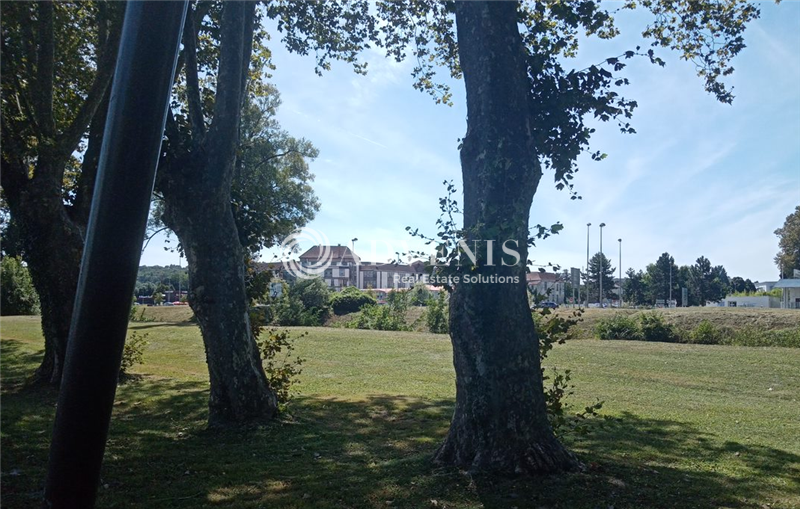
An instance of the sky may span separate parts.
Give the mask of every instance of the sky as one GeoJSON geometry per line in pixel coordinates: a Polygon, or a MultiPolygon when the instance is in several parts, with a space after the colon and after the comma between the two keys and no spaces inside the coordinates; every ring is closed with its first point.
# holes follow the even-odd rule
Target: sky
{"type": "MultiPolygon", "coordinates": [[[[726,268],[729,275],[761,281],[778,279],[774,259],[779,243],[773,232],[800,203],[800,2],[760,2],[761,18],[751,24],[745,35],[747,47],[734,61],[735,73],[727,79],[736,97],[732,105],[721,104],[705,92],[692,64],[665,50],[658,54],[668,62],[663,69],[641,58],[630,60],[624,74],[631,82],[622,95],[639,103],[631,123],[638,133],[622,135],[614,123],[598,124],[590,148],[609,154],[601,163],[582,155],[574,182],[582,200],[570,200],[568,192],[555,190],[552,174],[545,174],[534,199],[530,223],[548,225],[561,221],[565,228],[560,234],[539,242],[529,255],[534,264],[556,263],[562,267],[585,267],[588,223],[590,253],[600,251],[600,222],[603,227],[603,251],[617,268],[621,238],[623,270],[644,268],[668,251],[679,265],[690,265],[701,255],[726,268]]],[[[436,104],[430,97],[412,88],[411,63],[388,60],[376,49],[364,54],[369,70],[366,76],[356,75],[348,64],[336,62],[321,78],[314,73],[314,57],[290,54],[282,48],[276,35],[270,45],[275,66],[271,79],[282,95],[277,119],[291,135],[311,140],[321,153],[310,165],[315,177],[312,186],[322,205],[300,245],[309,248],[315,238],[346,246],[356,237],[355,251],[365,260],[384,262],[396,253],[425,247],[405,232],[407,225],[433,236],[439,212],[438,199],[446,194],[442,182],[451,179],[460,190],[458,140],[466,132],[466,106],[462,82],[440,76],[454,91],[452,107],[436,104]]],[[[642,12],[617,17],[623,35],[611,41],[586,40],[573,66],[580,69],[643,43],[639,35],[648,18],[642,12]]],[[[141,258],[141,265],[177,264],[179,255],[165,250],[162,235],[153,239],[141,258]]],[[[261,253],[269,261],[279,250],[261,253]]]]}

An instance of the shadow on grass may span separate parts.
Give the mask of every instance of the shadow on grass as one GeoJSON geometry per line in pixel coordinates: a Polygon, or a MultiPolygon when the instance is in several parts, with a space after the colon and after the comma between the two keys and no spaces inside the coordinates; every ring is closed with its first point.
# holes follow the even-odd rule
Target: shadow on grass
{"type": "MultiPolygon", "coordinates": [[[[44,350],[40,350],[35,352],[31,352],[28,346],[21,340],[12,338],[3,338],[0,344],[0,358],[3,360],[0,363],[0,374],[2,378],[3,393],[12,390],[18,390],[26,386],[31,379],[36,369],[42,361],[44,354],[44,350]]],[[[29,390],[36,390],[32,386],[29,390]]]]}
{"type": "MultiPolygon", "coordinates": [[[[448,429],[453,400],[425,400],[396,396],[373,396],[359,401],[313,397],[296,398],[291,407],[291,414],[268,426],[247,430],[209,431],[205,426],[208,393],[206,383],[177,381],[146,376],[119,387],[99,492],[98,507],[274,507],[347,508],[426,507],[470,508],[553,507],[756,507],[777,501],[773,506],[788,506],[800,502],[800,456],[768,447],[728,442],[678,421],[645,419],[629,414],[573,444],[589,466],[585,473],[523,480],[506,480],[469,476],[432,466],[429,460],[448,429]]],[[[3,507],[33,507],[41,495],[56,394],[24,389],[2,394],[3,507]]]]}

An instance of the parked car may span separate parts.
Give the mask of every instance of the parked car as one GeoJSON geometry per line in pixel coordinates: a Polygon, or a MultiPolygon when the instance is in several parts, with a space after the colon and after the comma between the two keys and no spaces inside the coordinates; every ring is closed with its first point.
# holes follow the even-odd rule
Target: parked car
{"type": "Polygon", "coordinates": [[[552,301],[544,301],[533,305],[531,309],[541,308],[545,308],[554,309],[558,308],[558,304],[552,301]]]}

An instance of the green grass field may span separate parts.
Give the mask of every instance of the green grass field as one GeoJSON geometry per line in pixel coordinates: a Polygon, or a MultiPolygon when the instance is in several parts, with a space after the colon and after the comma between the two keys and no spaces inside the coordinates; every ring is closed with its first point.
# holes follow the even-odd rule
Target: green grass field
{"type": "MultiPolygon", "coordinates": [[[[602,422],[588,437],[567,440],[588,467],[583,473],[529,480],[506,480],[478,477],[433,467],[428,460],[447,430],[455,393],[450,344],[446,336],[313,327],[298,343],[298,351],[306,360],[298,393],[287,414],[274,424],[254,430],[206,431],[205,423],[208,382],[199,330],[189,323],[134,323],[130,329],[150,333],[144,364],[133,369],[140,377],[119,387],[99,492],[98,507],[443,508],[667,508],[800,507],[800,349],[714,346],[616,341],[577,340],[556,348],[547,363],[572,370],[577,389],[572,401],[576,407],[601,399],[606,402],[602,412],[615,419],[602,422]]],[[[25,388],[23,381],[37,365],[43,343],[37,317],[2,318],[2,507],[35,507],[41,495],[56,394],[52,390],[25,388]]]]}

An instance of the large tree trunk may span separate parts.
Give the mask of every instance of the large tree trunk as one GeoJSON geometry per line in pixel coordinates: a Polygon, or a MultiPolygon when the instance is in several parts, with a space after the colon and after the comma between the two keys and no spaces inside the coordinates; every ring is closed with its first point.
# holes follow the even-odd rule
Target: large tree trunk
{"type": "Polygon", "coordinates": [[[26,192],[8,199],[12,213],[23,229],[25,256],[41,305],[41,322],[45,343],[44,357],[34,376],[34,381],[55,385],[60,383],[76,289],[79,275],[83,241],[82,231],[67,215],[62,203],[59,189],[52,190],[49,197],[39,189],[33,194],[26,192]]]}
{"type": "MultiPolygon", "coordinates": [[[[211,386],[209,405],[209,424],[215,426],[264,422],[277,414],[277,397],[269,386],[250,326],[244,274],[244,255],[231,209],[231,183],[238,142],[238,132],[252,43],[254,16],[254,2],[229,2],[224,5],[221,27],[220,60],[213,118],[207,134],[201,118],[193,118],[192,150],[179,155],[175,147],[161,163],[156,187],[162,192],[165,203],[164,223],[177,234],[189,262],[189,303],[198,319],[204,342],[211,386]]],[[[196,73],[191,55],[187,55],[188,74],[196,73]]],[[[185,39],[184,47],[191,51],[193,44],[185,39]]],[[[196,108],[193,116],[197,116],[200,109],[196,108]]]]}
{"type": "Polygon", "coordinates": [[[470,276],[507,277],[513,282],[458,282],[451,299],[450,326],[456,374],[456,406],[449,434],[435,456],[437,462],[476,472],[488,472],[507,475],[561,472],[577,468],[578,461],[555,437],[547,420],[537,338],[527,299],[525,282],[529,210],[542,173],[531,137],[529,82],[526,71],[526,53],[517,28],[516,2],[458,2],[456,9],[460,62],[466,86],[468,111],[468,127],[461,152],[464,193],[464,225],[469,242],[492,240],[492,266],[487,258],[486,242],[482,242],[476,269],[464,272],[470,276]],[[518,250],[520,259],[516,264],[513,256],[503,256],[502,245],[506,240],[506,248],[518,250]]]}
{"type": "Polygon", "coordinates": [[[214,203],[209,202],[209,195],[219,195],[219,189],[206,189],[199,186],[193,189],[184,189],[180,197],[165,193],[167,201],[165,222],[178,236],[187,258],[189,267],[189,303],[197,318],[204,342],[211,386],[209,402],[209,425],[214,426],[260,422],[271,419],[277,412],[277,399],[268,384],[250,326],[244,276],[244,258],[229,202],[218,200],[214,203]]]}

